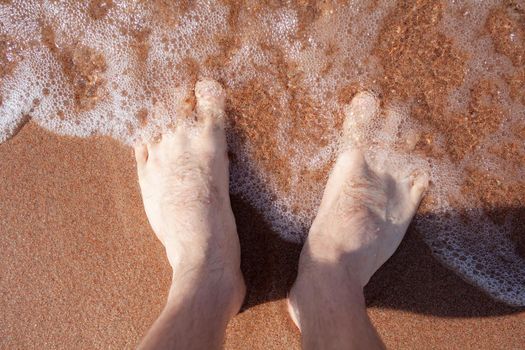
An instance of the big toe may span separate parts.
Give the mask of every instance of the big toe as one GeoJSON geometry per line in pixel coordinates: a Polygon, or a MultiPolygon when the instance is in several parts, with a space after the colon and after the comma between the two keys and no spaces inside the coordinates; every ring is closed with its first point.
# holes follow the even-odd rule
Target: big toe
{"type": "Polygon", "coordinates": [[[413,204],[417,207],[421,201],[424,194],[428,188],[430,180],[428,172],[422,171],[415,171],[409,176],[408,180],[408,184],[410,187],[410,198],[413,204]]]}
{"type": "Polygon", "coordinates": [[[226,95],[224,90],[220,84],[217,81],[209,79],[198,81],[195,87],[195,94],[197,102],[196,106],[198,115],[205,125],[214,124],[222,125],[223,123],[225,100],[226,95]]]}
{"type": "Polygon", "coordinates": [[[347,141],[352,141],[356,142],[367,136],[365,135],[359,135],[359,132],[366,130],[372,120],[379,110],[379,103],[376,97],[372,93],[364,91],[357,94],[351,101],[350,105],[346,106],[345,113],[345,120],[343,128],[343,138],[347,141]]]}
{"type": "Polygon", "coordinates": [[[137,166],[139,169],[144,166],[148,158],[148,150],[146,144],[139,144],[134,147],[134,151],[137,164],[137,166]]]}

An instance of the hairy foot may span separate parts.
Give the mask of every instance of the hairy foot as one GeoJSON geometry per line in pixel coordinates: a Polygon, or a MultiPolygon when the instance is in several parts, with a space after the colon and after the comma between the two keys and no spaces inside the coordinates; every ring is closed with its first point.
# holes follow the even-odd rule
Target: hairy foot
{"type": "Polygon", "coordinates": [[[177,292],[177,287],[193,283],[198,279],[215,279],[225,283],[231,292],[233,312],[237,312],[243,300],[245,288],[240,268],[240,247],[229,197],[229,180],[227,150],[224,126],[224,114],[225,92],[216,81],[206,80],[197,83],[195,88],[196,102],[196,121],[192,123],[180,123],[172,133],[164,134],[159,141],[136,146],[135,150],[139,181],[146,213],[153,230],[165,247],[169,261],[173,269],[173,286],[170,295],[177,292]]]}
{"type": "MultiPolygon", "coordinates": [[[[360,93],[353,100],[347,111],[344,134],[345,142],[352,144],[351,148],[343,151],[339,156],[329,177],[318,213],[313,223],[301,255],[299,266],[299,276],[304,269],[315,268],[316,264],[343,265],[359,288],[365,287],[371,277],[391,256],[399,245],[418,207],[429,181],[427,173],[417,171],[406,174],[399,174],[388,171],[380,172],[369,166],[362,150],[358,147],[359,143],[351,133],[351,128],[355,121],[362,122],[369,120],[378,112],[378,101],[369,93],[360,93]]],[[[293,310],[295,294],[299,292],[295,285],[290,294],[291,315],[297,325],[297,315],[293,310]]]]}

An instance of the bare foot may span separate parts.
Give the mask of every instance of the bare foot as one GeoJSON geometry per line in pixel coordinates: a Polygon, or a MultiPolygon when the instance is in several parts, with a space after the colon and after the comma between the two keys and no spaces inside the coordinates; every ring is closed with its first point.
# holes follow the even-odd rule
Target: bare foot
{"type": "Polygon", "coordinates": [[[137,146],[135,150],[139,180],[146,213],[153,230],[165,247],[169,261],[173,269],[173,281],[170,295],[181,293],[178,289],[208,279],[224,283],[231,298],[233,314],[238,311],[244,298],[245,287],[240,269],[240,249],[236,226],[229,199],[229,180],[227,150],[224,127],[224,112],[225,92],[216,81],[206,80],[197,83],[195,88],[197,120],[194,124],[182,123],[171,133],[162,135],[161,141],[137,146]]]}
{"type": "MultiPolygon", "coordinates": [[[[344,266],[352,280],[361,289],[366,285],[371,277],[392,255],[400,243],[417,209],[429,182],[427,173],[421,172],[413,172],[409,174],[395,174],[389,171],[381,172],[372,169],[366,161],[362,150],[354,146],[359,144],[358,140],[353,139],[347,141],[354,148],[343,151],[339,156],[329,177],[318,213],[311,228],[300,258],[299,272],[314,267],[318,264],[330,264],[344,266]]],[[[370,93],[360,93],[353,100],[347,111],[346,127],[344,138],[354,138],[350,129],[357,117],[361,123],[377,114],[378,102],[370,93]]],[[[297,325],[298,315],[294,310],[296,297],[299,292],[296,284],[290,294],[291,313],[297,325]]]]}

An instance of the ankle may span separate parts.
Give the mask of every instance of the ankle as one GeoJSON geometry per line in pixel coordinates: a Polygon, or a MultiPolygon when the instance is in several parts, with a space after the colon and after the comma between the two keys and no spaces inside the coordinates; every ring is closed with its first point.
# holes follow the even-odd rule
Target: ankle
{"type": "Polygon", "coordinates": [[[302,329],[301,319],[306,315],[319,314],[318,318],[330,317],[330,315],[319,315],[327,310],[351,307],[354,308],[364,309],[365,305],[363,289],[357,278],[349,271],[347,267],[340,264],[323,261],[310,260],[306,261],[302,255],[297,278],[288,296],[288,310],[292,319],[299,329],[302,329]]]}
{"type": "Polygon", "coordinates": [[[302,250],[299,265],[299,273],[303,270],[322,270],[331,274],[338,274],[351,282],[352,285],[358,286],[362,289],[368,282],[373,273],[371,267],[374,263],[376,252],[372,251],[366,249],[366,245],[360,242],[343,246],[327,237],[320,235],[313,237],[310,236],[302,250]]]}
{"type": "Polygon", "coordinates": [[[192,242],[186,245],[177,244],[165,245],[167,257],[173,272],[173,280],[188,278],[209,278],[218,274],[234,276],[240,272],[240,253],[232,254],[227,250],[222,250],[212,245],[213,248],[205,245],[209,243],[196,244],[192,242]]]}
{"type": "Polygon", "coordinates": [[[171,285],[168,297],[168,305],[172,305],[184,302],[190,298],[194,300],[199,304],[211,301],[224,308],[225,313],[232,317],[237,314],[244,300],[246,289],[243,277],[239,268],[236,272],[230,269],[210,269],[206,267],[198,267],[184,271],[174,271],[171,285]]]}
{"type": "Polygon", "coordinates": [[[314,257],[306,256],[301,256],[295,285],[301,285],[307,288],[310,286],[326,286],[321,290],[330,292],[330,286],[338,285],[341,288],[350,289],[362,293],[364,287],[362,283],[357,269],[353,268],[349,263],[342,260],[333,261],[330,259],[318,259],[314,257]]]}
{"type": "Polygon", "coordinates": [[[293,320],[299,327],[299,309],[313,300],[330,303],[335,302],[345,303],[349,296],[354,301],[364,305],[363,285],[357,272],[352,269],[352,266],[342,261],[342,257],[336,258],[312,255],[309,249],[305,246],[302,251],[299,263],[297,278],[289,294],[289,310],[293,320]]]}

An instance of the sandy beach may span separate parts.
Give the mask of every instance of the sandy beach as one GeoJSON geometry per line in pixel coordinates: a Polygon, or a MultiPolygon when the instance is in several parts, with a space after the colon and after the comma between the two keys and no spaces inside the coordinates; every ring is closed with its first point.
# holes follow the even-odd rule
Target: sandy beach
{"type": "MultiPolygon", "coordinates": [[[[257,223],[266,222],[283,240],[302,242],[315,215],[329,171],[341,147],[362,147],[371,166],[405,175],[421,170],[428,172],[431,183],[414,224],[426,245],[438,259],[464,279],[499,300],[512,305],[525,305],[525,99],[525,6],[513,0],[461,1],[450,0],[298,1],[152,1],[104,0],[47,2],[28,0],[20,2],[0,0],[0,143],[5,142],[29,120],[49,131],[64,135],[86,137],[102,134],[129,146],[143,139],[154,139],[194,115],[196,81],[206,78],[217,80],[227,92],[226,108],[231,168],[231,192],[245,199],[260,214],[257,223]],[[348,105],[357,92],[368,91],[380,101],[380,108],[365,120],[346,116],[348,105]],[[347,130],[353,145],[340,141],[343,126],[347,130]]],[[[108,175],[128,167],[121,156],[118,163],[98,167],[116,184],[106,188],[111,194],[121,187],[122,175],[108,175]]],[[[76,202],[84,193],[68,192],[68,196],[60,194],[53,202],[76,202]]],[[[113,201],[128,208],[131,195],[115,194],[113,201]]],[[[49,223],[62,222],[58,213],[50,213],[49,223]]],[[[102,155],[113,145],[95,146],[102,155]]],[[[118,220],[130,220],[120,209],[118,220]]],[[[256,275],[268,275],[260,265],[256,275]]],[[[44,174],[59,179],[52,169],[44,174]]],[[[41,168],[48,169],[54,165],[43,163],[41,168]]],[[[51,156],[42,153],[42,163],[51,156]]],[[[95,205],[85,205],[88,214],[95,205]]],[[[257,240],[244,246],[263,244],[257,240]]],[[[36,197],[29,189],[26,198],[36,197]]],[[[52,183],[67,189],[66,183],[52,183]]],[[[98,226],[92,223],[85,230],[98,226]]]]}
{"type": "MultiPolygon", "coordinates": [[[[170,270],[162,248],[150,228],[142,208],[132,150],[109,138],[99,137],[85,139],[57,136],[30,122],[12,139],[0,146],[0,195],[2,199],[0,206],[0,348],[90,348],[95,349],[134,348],[162,308],[170,280],[170,270]]],[[[397,253],[374,277],[365,290],[369,315],[388,347],[400,349],[428,348],[439,349],[519,349],[525,346],[525,311],[496,302],[440,265],[414,229],[410,229],[397,253]]],[[[249,291],[243,310],[228,327],[226,349],[299,349],[299,334],[286,314],[284,298],[294,278],[300,247],[284,241],[271,231],[258,212],[238,198],[233,198],[233,207],[241,239],[243,268],[249,291]]]]}

